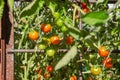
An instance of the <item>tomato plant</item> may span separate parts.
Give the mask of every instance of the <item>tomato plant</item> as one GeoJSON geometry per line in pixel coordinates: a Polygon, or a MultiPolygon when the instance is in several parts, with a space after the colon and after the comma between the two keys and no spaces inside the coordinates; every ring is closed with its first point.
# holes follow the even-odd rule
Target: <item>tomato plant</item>
{"type": "Polygon", "coordinates": [[[15,5],[14,12],[14,24],[15,22],[14,33],[15,37],[14,46],[15,49],[32,49],[30,54],[22,53],[24,54],[17,53],[14,55],[15,63],[15,79],[18,80],[27,80],[31,79],[35,80],[39,79],[60,80],[66,80],[70,79],[73,80],[77,80],[78,77],[79,79],[78,69],[79,71],[79,66],[80,64],[83,68],[83,72],[82,70],[83,78],[84,80],[88,80],[88,77],[91,76],[94,80],[99,79],[107,79],[118,80],[119,78],[120,70],[119,66],[120,62],[119,58],[120,56],[119,54],[113,54],[114,51],[111,51],[116,49],[120,50],[120,44],[119,46],[120,36],[120,31],[119,26],[120,26],[119,22],[120,22],[119,12],[119,8],[118,3],[120,3],[119,1],[114,5],[113,9],[109,7],[108,2],[110,1],[106,0],[105,1],[99,0],[94,3],[88,2],[91,0],[83,0],[79,2],[78,0],[34,0],[31,2],[22,2],[18,3],[19,5],[15,5]],[[112,60],[107,61],[107,58],[110,57],[112,60]],[[23,69],[21,69],[21,65],[25,65],[23,69]],[[109,50],[105,47],[108,46],[109,50]],[[35,30],[31,31],[31,28],[35,30]],[[98,66],[102,66],[104,68],[102,68],[98,66]],[[113,60],[114,64],[113,65],[112,61],[113,60]],[[110,73],[113,74],[109,76],[110,73]],[[101,45],[105,45],[106,46],[101,46],[101,45]],[[81,60],[81,56],[82,54],[82,58],[81,60]],[[94,66],[91,65],[96,65],[94,66]],[[53,69],[54,66],[54,71],[53,69]],[[109,69],[106,68],[108,67],[109,69]],[[115,67],[113,68],[110,67],[115,67]]]}

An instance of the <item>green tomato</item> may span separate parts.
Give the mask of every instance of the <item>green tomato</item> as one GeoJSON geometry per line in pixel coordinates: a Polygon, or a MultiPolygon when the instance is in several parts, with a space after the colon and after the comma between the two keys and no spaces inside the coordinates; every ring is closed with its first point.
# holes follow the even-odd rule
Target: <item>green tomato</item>
{"type": "Polygon", "coordinates": [[[39,49],[43,50],[46,49],[47,46],[43,43],[42,42],[39,46],[39,49]]]}
{"type": "Polygon", "coordinates": [[[62,33],[63,32],[66,32],[68,30],[66,26],[63,25],[61,28],[62,33]]]}
{"type": "Polygon", "coordinates": [[[53,15],[53,17],[57,19],[58,17],[59,19],[60,15],[58,12],[54,12],[53,15]]]}
{"type": "Polygon", "coordinates": [[[63,24],[63,23],[62,19],[58,19],[56,23],[57,25],[57,26],[61,27],[63,24]]]}
{"type": "Polygon", "coordinates": [[[56,51],[54,49],[50,48],[46,50],[46,54],[49,56],[54,56],[56,51]]]}

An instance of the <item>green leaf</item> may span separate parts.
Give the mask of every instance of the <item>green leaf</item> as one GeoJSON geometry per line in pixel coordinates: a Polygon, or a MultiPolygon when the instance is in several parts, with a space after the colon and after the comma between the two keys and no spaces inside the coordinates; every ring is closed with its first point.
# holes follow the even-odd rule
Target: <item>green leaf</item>
{"type": "Polygon", "coordinates": [[[107,13],[103,11],[98,11],[100,12],[91,12],[82,17],[82,21],[90,25],[94,25],[104,23],[107,21],[108,17],[109,17],[107,13]]]}
{"type": "Polygon", "coordinates": [[[14,6],[14,0],[8,0],[8,5],[9,5],[11,10],[13,10],[14,6]]]}
{"type": "Polygon", "coordinates": [[[0,0],[0,20],[2,17],[4,6],[4,0],[0,0]]]}
{"type": "Polygon", "coordinates": [[[48,5],[48,6],[52,12],[53,14],[55,11],[55,7],[58,5],[54,2],[50,1],[48,5]]]}
{"type": "Polygon", "coordinates": [[[57,70],[68,64],[72,58],[73,59],[77,54],[77,48],[78,47],[75,46],[71,47],[71,48],[64,56],[57,64],[55,67],[55,70],[57,70]]]}
{"type": "Polygon", "coordinates": [[[70,35],[74,37],[76,40],[80,39],[81,34],[80,36],[80,30],[78,28],[71,26],[73,25],[67,22],[65,22],[65,24],[67,27],[70,35]]]}
{"type": "Polygon", "coordinates": [[[22,18],[23,17],[30,16],[38,12],[42,7],[45,1],[43,0],[33,0],[33,2],[32,2],[26,7],[22,10],[20,17],[22,18]]]}
{"type": "Polygon", "coordinates": [[[90,46],[90,48],[97,50],[98,48],[95,42],[93,42],[95,41],[90,38],[92,38],[89,34],[86,38],[85,36],[85,39],[84,39],[88,46],[90,46]]]}

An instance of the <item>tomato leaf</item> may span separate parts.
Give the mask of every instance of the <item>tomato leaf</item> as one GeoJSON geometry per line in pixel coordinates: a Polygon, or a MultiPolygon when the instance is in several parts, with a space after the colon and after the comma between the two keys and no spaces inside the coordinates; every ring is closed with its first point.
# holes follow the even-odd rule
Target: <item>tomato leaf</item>
{"type": "Polygon", "coordinates": [[[13,10],[14,6],[14,0],[8,0],[8,4],[9,4],[11,10],[13,10]]]}
{"type": "Polygon", "coordinates": [[[71,47],[71,48],[64,56],[57,64],[55,67],[55,70],[57,70],[68,64],[72,58],[73,59],[77,54],[77,48],[78,47],[75,46],[71,47]]]}
{"type": "Polygon", "coordinates": [[[50,1],[48,6],[52,12],[53,14],[55,11],[55,7],[58,5],[56,3],[51,1],[51,3],[50,1]]]}
{"type": "Polygon", "coordinates": [[[85,42],[89,45],[87,46],[91,46],[89,47],[96,50],[98,50],[98,48],[95,42],[93,42],[95,41],[91,39],[92,37],[88,35],[89,36],[86,36],[84,40],[85,40],[85,42]]]}
{"type": "Polygon", "coordinates": [[[4,5],[4,0],[0,0],[0,20],[1,18],[3,13],[4,5]]]}
{"type": "Polygon", "coordinates": [[[90,25],[92,25],[101,24],[106,22],[108,18],[109,17],[107,13],[103,11],[98,11],[100,12],[91,12],[82,17],[82,21],[90,25]]]}
{"type": "Polygon", "coordinates": [[[20,16],[21,18],[24,17],[33,15],[33,14],[38,12],[42,7],[45,1],[43,0],[33,0],[33,2],[31,2],[28,6],[23,9],[20,16]]]}

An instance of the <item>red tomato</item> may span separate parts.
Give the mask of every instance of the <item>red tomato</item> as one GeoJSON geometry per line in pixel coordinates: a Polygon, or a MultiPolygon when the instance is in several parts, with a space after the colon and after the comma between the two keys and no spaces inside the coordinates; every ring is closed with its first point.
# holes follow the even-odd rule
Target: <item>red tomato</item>
{"type": "Polygon", "coordinates": [[[36,31],[30,31],[28,36],[30,40],[37,40],[39,37],[39,33],[36,31]]]}
{"type": "Polygon", "coordinates": [[[77,80],[77,77],[74,75],[70,77],[70,80],[77,80]]]}
{"type": "Polygon", "coordinates": [[[51,26],[50,24],[41,24],[41,26],[40,26],[42,31],[45,33],[46,33],[50,32],[52,27],[51,26]]]}
{"type": "Polygon", "coordinates": [[[46,67],[46,70],[51,73],[53,72],[53,67],[50,65],[46,67]]]}
{"type": "Polygon", "coordinates": [[[106,58],[102,60],[102,64],[104,65],[104,63],[106,68],[111,68],[113,66],[112,59],[110,58],[106,58]]]}
{"type": "Polygon", "coordinates": [[[86,8],[82,9],[85,13],[88,13],[89,12],[89,8],[86,8]]]}
{"type": "Polygon", "coordinates": [[[51,75],[48,73],[44,73],[44,78],[48,78],[46,79],[50,78],[51,75]]]}
{"type": "Polygon", "coordinates": [[[73,42],[73,37],[71,36],[67,36],[66,40],[66,44],[71,45],[73,42]]]}
{"type": "Polygon", "coordinates": [[[87,7],[87,4],[85,2],[81,3],[82,10],[83,9],[87,7]]]}
{"type": "Polygon", "coordinates": [[[60,40],[61,39],[57,36],[53,36],[50,38],[50,42],[55,45],[59,44],[60,40]]]}
{"type": "Polygon", "coordinates": [[[99,51],[98,51],[100,56],[103,57],[107,57],[109,53],[109,52],[106,48],[105,46],[101,46],[99,49],[99,51]]]}

